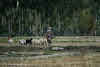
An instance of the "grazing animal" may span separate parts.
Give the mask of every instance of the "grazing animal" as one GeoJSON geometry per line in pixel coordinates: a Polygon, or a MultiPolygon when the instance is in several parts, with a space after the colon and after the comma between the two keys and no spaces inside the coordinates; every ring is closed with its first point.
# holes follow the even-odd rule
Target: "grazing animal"
{"type": "Polygon", "coordinates": [[[33,38],[29,39],[23,40],[25,39],[19,40],[19,44],[23,45],[32,44],[32,39],[33,38]]]}
{"type": "Polygon", "coordinates": [[[30,38],[30,39],[23,40],[25,39],[19,40],[19,44],[24,45],[31,45],[31,47],[40,48],[44,48],[48,47],[48,44],[47,39],[43,38],[39,39],[34,39],[30,38]]]}
{"type": "Polygon", "coordinates": [[[32,38],[26,40],[26,46],[28,44],[32,45],[32,38]]]}
{"type": "Polygon", "coordinates": [[[19,40],[19,44],[24,45],[26,44],[26,40],[22,39],[23,40],[19,40]]]}
{"type": "Polygon", "coordinates": [[[42,48],[46,48],[48,45],[48,43],[46,39],[33,39],[32,41],[32,45],[35,47],[42,48]]]}

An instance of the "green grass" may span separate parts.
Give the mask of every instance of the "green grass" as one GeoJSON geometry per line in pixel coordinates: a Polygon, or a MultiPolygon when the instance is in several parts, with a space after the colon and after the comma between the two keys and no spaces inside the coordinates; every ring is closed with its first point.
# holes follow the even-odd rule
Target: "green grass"
{"type": "Polygon", "coordinates": [[[8,42],[8,38],[5,37],[3,38],[4,37],[0,38],[0,43],[7,43],[8,42]]]}
{"type": "Polygon", "coordinates": [[[86,40],[86,41],[75,40],[71,40],[67,41],[68,40],[64,41],[56,41],[56,40],[53,42],[97,42],[94,40],[95,41],[90,41],[86,40]]]}
{"type": "MultiPolygon", "coordinates": [[[[53,39],[53,42],[96,42],[96,40],[92,39],[91,40],[83,39],[82,40],[70,38],[61,38],[57,37],[53,39]]],[[[0,43],[8,43],[8,38],[6,37],[0,37],[0,43]]],[[[19,40],[22,39],[26,39],[31,37],[14,37],[13,39],[15,43],[19,40]]],[[[42,37],[40,37],[33,37],[31,38],[38,39],[42,37]]]]}

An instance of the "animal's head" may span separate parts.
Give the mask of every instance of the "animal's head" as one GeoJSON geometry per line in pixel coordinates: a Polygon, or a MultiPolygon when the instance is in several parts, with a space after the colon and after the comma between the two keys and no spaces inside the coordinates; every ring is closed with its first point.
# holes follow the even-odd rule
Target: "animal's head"
{"type": "Polygon", "coordinates": [[[30,38],[31,41],[33,38],[30,38]]]}

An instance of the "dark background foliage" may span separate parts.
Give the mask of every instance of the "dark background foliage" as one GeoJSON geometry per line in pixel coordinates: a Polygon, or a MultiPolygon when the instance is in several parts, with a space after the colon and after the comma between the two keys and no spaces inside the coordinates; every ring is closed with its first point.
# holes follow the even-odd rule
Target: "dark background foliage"
{"type": "Polygon", "coordinates": [[[3,36],[3,35],[5,36],[10,34],[19,35],[32,35],[36,36],[37,35],[41,36],[45,33],[48,26],[51,26],[55,35],[63,36],[66,35],[100,35],[100,19],[99,21],[100,15],[100,1],[98,0],[0,0],[0,35],[3,36]]]}

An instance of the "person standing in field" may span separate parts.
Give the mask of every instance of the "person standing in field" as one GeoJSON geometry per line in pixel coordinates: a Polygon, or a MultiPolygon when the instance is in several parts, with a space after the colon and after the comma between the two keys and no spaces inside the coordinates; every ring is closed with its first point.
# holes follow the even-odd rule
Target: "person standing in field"
{"type": "Polygon", "coordinates": [[[8,36],[8,41],[9,45],[12,45],[14,41],[13,40],[11,36],[8,36]]]}
{"type": "Polygon", "coordinates": [[[45,36],[47,40],[49,48],[52,42],[52,40],[54,36],[53,37],[53,32],[51,27],[48,27],[47,31],[45,35],[45,36]]]}

